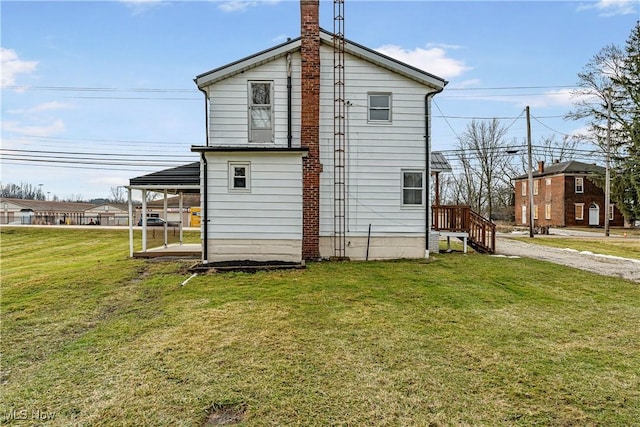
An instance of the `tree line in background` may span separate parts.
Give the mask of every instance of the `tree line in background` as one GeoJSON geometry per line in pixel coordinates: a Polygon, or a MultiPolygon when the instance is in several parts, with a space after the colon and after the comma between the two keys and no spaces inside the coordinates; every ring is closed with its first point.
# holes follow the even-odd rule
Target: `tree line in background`
{"type": "MultiPolygon", "coordinates": [[[[589,119],[588,135],[564,136],[560,142],[553,137],[542,137],[536,144],[532,168],[536,168],[539,161],[549,163],[573,160],[578,152],[588,152],[590,146],[599,151],[602,158],[610,157],[611,171],[611,200],[623,214],[627,221],[640,218],[640,20],[632,30],[624,50],[612,44],[604,48],[589,61],[578,75],[577,89],[573,91],[574,109],[564,117],[569,120],[589,119]]],[[[469,205],[482,214],[493,219],[513,219],[514,177],[526,175],[528,166],[526,142],[505,139],[508,128],[494,119],[489,121],[472,121],[458,138],[455,160],[461,165],[460,172],[442,178],[440,191],[442,203],[469,205]],[[521,147],[515,154],[511,147],[521,147]]],[[[604,176],[593,176],[594,182],[604,188],[605,181],[604,176]]]]}
{"type": "MultiPolygon", "coordinates": [[[[75,194],[62,198],[56,195],[50,196],[43,191],[40,185],[37,186],[29,183],[22,182],[19,184],[10,183],[4,184],[0,183],[0,197],[7,198],[62,202],[103,204],[101,203],[127,203],[128,197],[127,193],[124,187],[120,186],[115,186],[110,188],[108,197],[102,198],[87,199],[79,194],[75,194]]],[[[160,197],[160,193],[147,192],[147,201],[151,201],[160,197]]]]}

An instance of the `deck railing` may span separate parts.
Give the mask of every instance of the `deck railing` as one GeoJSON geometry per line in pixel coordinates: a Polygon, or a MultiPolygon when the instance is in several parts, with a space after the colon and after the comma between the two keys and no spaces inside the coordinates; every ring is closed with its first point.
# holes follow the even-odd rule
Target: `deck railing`
{"type": "Polygon", "coordinates": [[[432,206],[432,229],[440,231],[461,232],[467,232],[469,235],[469,243],[474,249],[490,253],[495,253],[495,234],[496,228],[495,224],[472,210],[470,206],[462,205],[439,205],[437,206],[432,206]]]}

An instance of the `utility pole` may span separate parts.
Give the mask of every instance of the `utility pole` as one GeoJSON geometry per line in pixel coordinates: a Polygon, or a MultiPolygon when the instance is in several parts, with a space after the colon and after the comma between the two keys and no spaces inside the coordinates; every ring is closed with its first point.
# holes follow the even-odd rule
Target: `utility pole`
{"type": "Polygon", "coordinates": [[[533,182],[532,159],[531,129],[530,116],[530,110],[529,106],[526,106],[527,134],[528,162],[528,178],[529,212],[529,237],[532,238],[534,237],[534,203],[533,182]]]}
{"type": "Polygon", "coordinates": [[[611,134],[611,91],[609,88],[605,94],[607,105],[607,125],[606,148],[606,161],[605,184],[605,196],[604,211],[605,209],[604,223],[605,237],[610,235],[609,213],[610,207],[610,156],[611,134]]]}

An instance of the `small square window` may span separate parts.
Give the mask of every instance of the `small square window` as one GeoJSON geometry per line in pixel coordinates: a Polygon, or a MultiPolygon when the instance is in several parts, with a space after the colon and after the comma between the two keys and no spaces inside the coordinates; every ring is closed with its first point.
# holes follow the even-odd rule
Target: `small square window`
{"type": "Polygon", "coordinates": [[[576,177],[575,180],[575,193],[579,194],[580,193],[584,193],[584,179],[581,177],[576,177]]]}
{"type": "Polygon", "coordinates": [[[391,94],[385,93],[368,94],[368,120],[371,122],[391,122],[391,94]]]}
{"type": "Polygon", "coordinates": [[[402,171],[402,204],[405,206],[423,206],[423,171],[402,171]]]}
{"type": "Polygon", "coordinates": [[[248,191],[250,188],[250,163],[229,162],[229,189],[232,191],[248,191]]]}

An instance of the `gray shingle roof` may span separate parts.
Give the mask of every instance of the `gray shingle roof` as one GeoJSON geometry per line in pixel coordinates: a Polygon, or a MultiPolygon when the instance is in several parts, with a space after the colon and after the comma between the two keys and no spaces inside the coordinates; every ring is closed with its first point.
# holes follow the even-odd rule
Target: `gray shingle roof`
{"type": "Polygon", "coordinates": [[[431,168],[432,172],[452,172],[452,168],[451,166],[443,154],[439,152],[431,152],[431,168]]]}
{"type": "Polygon", "coordinates": [[[0,201],[5,201],[24,207],[25,209],[29,209],[35,212],[65,212],[69,213],[74,212],[83,212],[97,206],[97,205],[90,203],[61,202],[57,201],[47,201],[28,199],[2,198],[0,201]]]}
{"type": "MultiPolygon", "coordinates": [[[[587,175],[595,173],[604,173],[605,169],[604,167],[593,164],[585,163],[573,160],[565,162],[555,163],[548,166],[544,166],[544,170],[542,173],[537,170],[533,172],[533,177],[538,177],[563,174],[576,175],[587,175]]],[[[514,178],[517,180],[528,178],[526,174],[514,178]]]]}
{"type": "Polygon", "coordinates": [[[200,184],[200,162],[192,163],[160,171],[130,179],[130,187],[164,187],[169,191],[179,189],[186,193],[198,193],[200,184]],[[186,186],[195,187],[193,188],[180,188],[186,186]]]}

